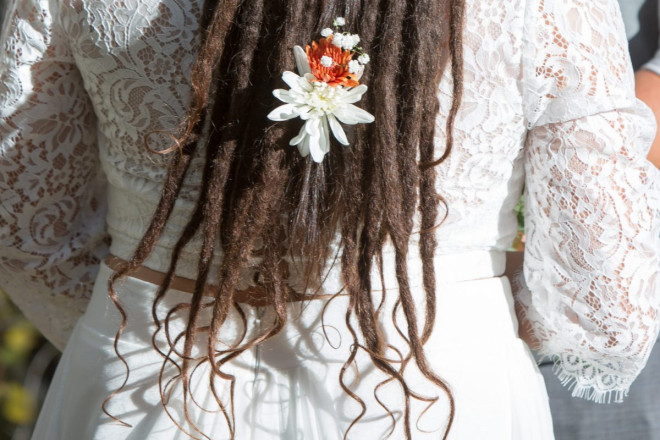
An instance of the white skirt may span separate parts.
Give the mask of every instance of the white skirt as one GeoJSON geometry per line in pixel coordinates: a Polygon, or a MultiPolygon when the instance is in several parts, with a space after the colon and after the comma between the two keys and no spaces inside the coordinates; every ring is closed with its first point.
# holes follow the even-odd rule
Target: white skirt
{"type": "MultiPolygon", "coordinates": [[[[203,363],[194,373],[191,391],[196,403],[188,403],[190,424],[183,413],[182,395],[176,382],[164,411],[158,381],[164,358],[152,348],[153,325],[151,308],[156,286],[131,277],[117,283],[119,299],[128,314],[128,324],[119,343],[119,351],[129,363],[130,373],[126,387],[109,401],[107,411],[131,426],[124,426],[102,413],[102,402],[124,382],[126,369],[115,354],[113,343],[120,316],[107,295],[107,280],[112,271],[103,264],[87,312],[78,323],[68,343],[36,425],[33,440],[92,440],[144,439],[163,440],[196,438],[229,439],[227,423],[209,386],[209,366],[203,363]]],[[[510,285],[505,277],[439,284],[435,329],[425,348],[430,366],[450,386],[455,402],[455,419],[448,438],[454,440],[544,440],[554,438],[544,381],[526,345],[518,337],[510,285]]],[[[354,342],[345,324],[346,296],[329,301],[321,300],[289,304],[289,324],[279,335],[241,355],[222,370],[235,376],[234,397],[235,436],[236,440],[340,440],[362,408],[341,389],[338,378],[354,342]]],[[[365,353],[359,350],[356,362],[347,369],[344,381],[364,402],[367,413],[349,430],[348,439],[404,439],[402,388],[394,381],[380,388],[376,394],[394,417],[395,422],[374,397],[374,387],[387,378],[373,366],[365,353]]],[[[439,398],[433,406],[412,400],[412,439],[442,439],[449,413],[448,398],[410,364],[404,376],[413,393],[439,398]]],[[[270,309],[243,306],[251,331],[268,327],[272,313],[270,309]]],[[[174,305],[190,300],[189,293],[169,292],[158,310],[163,315],[174,305]]],[[[231,339],[243,328],[236,312],[229,319],[224,340],[231,339]]],[[[216,392],[227,403],[230,389],[227,381],[216,379],[216,392]]],[[[402,340],[386,319],[382,329],[391,344],[402,340]]],[[[176,370],[170,365],[165,368],[163,383],[176,370]]],[[[182,319],[170,325],[179,331],[185,327],[182,319]]],[[[419,304],[418,315],[422,316],[423,301],[419,304]]]]}

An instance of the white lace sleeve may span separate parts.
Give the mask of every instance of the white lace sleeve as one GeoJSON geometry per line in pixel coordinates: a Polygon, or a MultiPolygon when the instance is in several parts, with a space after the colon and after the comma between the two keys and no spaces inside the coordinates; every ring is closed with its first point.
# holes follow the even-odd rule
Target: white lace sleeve
{"type": "MultiPolygon", "coordinates": [[[[47,0],[15,0],[9,8],[2,40],[2,51],[0,55],[0,286],[47,337],[59,347],[63,347],[75,322],[86,306],[100,261],[107,250],[107,241],[104,229],[105,204],[103,179],[99,167],[94,113],[64,36],[57,26],[57,18],[47,0]]],[[[59,0],[50,2],[52,6],[59,4],[59,0]]]]}
{"type": "Polygon", "coordinates": [[[654,134],[654,119],[648,108],[634,98],[632,73],[618,7],[615,0],[547,0],[530,3],[527,24],[528,45],[525,60],[525,88],[529,131],[525,149],[526,193],[526,243],[524,273],[528,289],[517,294],[520,321],[531,333],[541,354],[556,359],[559,379],[573,389],[573,395],[600,402],[621,401],[645,363],[658,333],[660,301],[660,266],[658,172],[645,158],[654,134]]]}

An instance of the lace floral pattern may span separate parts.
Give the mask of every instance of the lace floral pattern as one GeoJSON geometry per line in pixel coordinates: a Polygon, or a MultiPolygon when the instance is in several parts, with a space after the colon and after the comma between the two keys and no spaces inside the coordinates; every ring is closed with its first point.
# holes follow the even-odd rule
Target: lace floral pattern
{"type": "MultiPolygon", "coordinates": [[[[644,160],[653,132],[653,119],[633,96],[632,77],[616,0],[468,0],[464,44],[465,93],[455,128],[456,148],[438,170],[438,191],[448,203],[447,219],[438,230],[439,254],[505,250],[516,233],[515,205],[526,182],[528,241],[524,267],[528,289],[520,292],[518,306],[522,324],[531,327],[543,354],[558,357],[560,379],[575,386],[575,394],[600,401],[621,397],[642,367],[658,332],[658,219],[658,171],[644,160]]],[[[193,57],[202,0],[15,0],[9,11],[1,58],[0,111],[0,285],[60,347],[85,305],[101,258],[109,251],[127,258],[149,223],[165,174],[164,159],[149,153],[143,143],[147,137],[152,148],[166,147],[168,140],[160,131],[171,131],[184,112],[189,95],[187,76],[193,57]]],[[[201,170],[199,157],[166,231],[148,265],[162,271],[179,230],[190,214],[201,170]]],[[[444,120],[451,104],[451,77],[445,72],[438,94],[441,108],[437,129],[438,156],[444,145],[444,120]]],[[[192,241],[180,265],[181,275],[194,274],[196,240],[192,241]]]]}

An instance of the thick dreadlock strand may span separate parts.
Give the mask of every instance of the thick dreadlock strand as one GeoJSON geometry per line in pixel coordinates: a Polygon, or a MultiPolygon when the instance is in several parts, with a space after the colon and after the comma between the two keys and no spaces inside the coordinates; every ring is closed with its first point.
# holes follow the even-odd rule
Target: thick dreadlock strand
{"type": "MultiPolygon", "coordinates": [[[[420,243],[420,254],[423,265],[423,283],[426,294],[426,305],[427,309],[426,320],[421,340],[417,342],[415,336],[410,334],[411,346],[415,354],[415,360],[421,372],[445,391],[449,399],[450,414],[444,438],[447,437],[453,422],[455,411],[454,400],[447,384],[433,373],[427,363],[422,347],[431,335],[435,313],[435,297],[436,289],[434,265],[434,254],[436,245],[434,224],[437,220],[437,210],[440,198],[435,191],[435,173],[432,167],[423,167],[420,185],[420,192],[421,198],[420,209],[422,216],[420,243]]],[[[447,122],[447,138],[445,152],[436,163],[440,163],[448,157],[453,145],[453,126],[462,94],[462,86],[463,60],[461,39],[463,23],[464,4],[463,0],[456,0],[451,2],[450,15],[449,44],[452,73],[454,88],[453,92],[454,98],[447,122]]],[[[423,163],[427,163],[433,158],[435,117],[430,119],[429,115],[437,115],[439,106],[437,99],[433,98],[424,103],[425,108],[420,147],[420,158],[423,163]]],[[[408,321],[415,318],[413,309],[406,306],[406,299],[402,291],[402,302],[408,321]]],[[[436,69],[437,75],[440,75],[441,69],[436,69]]]]}
{"type": "MultiPolygon", "coordinates": [[[[239,0],[224,0],[223,8],[212,8],[214,0],[206,0],[203,9],[203,14],[200,21],[201,37],[202,39],[197,60],[191,69],[192,103],[187,119],[188,127],[183,130],[182,137],[184,138],[191,132],[190,130],[201,117],[208,104],[209,100],[214,94],[208,92],[215,89],[212,85],[216,65],[224,52],[226,38],[239,8],[239,0]]],[[[221,77],[220,81],[225,80],[221,77]]]]}
{"type": "Polygon", "coordinates": [[[439,165],[448,157],[452,150],[454,142],[453,134],[453,128],[462,98],[463,90],[463,57],[462,38],[464,22],[464,16],[465,0],[450,0],[450,15],[449,49],[451,57],[451,69],[453,84],[453,100],[451,108],[446,121],[446,128],[447,138],[444,152],[441,157],[429,163],[423,164],[422,169],[439,165]]]}
{"type": "MultiPolygon", "coordinates": [[[[351,242],[346,242],[344,252],[348,255],[358,254],[350,260],[345,259],[342,269],[345,274],[352,274],[351,278],[345,275],[347,290],[353,301],[347,313],[346,321],[349,326],[351,313],[355,310],[359,320],[360,314],[369,314],[372,328],[364,335],[372,352],[379,352],[382,348],[377,332],[377,314],[373,309],[371,298],[371,267],[382,236],[383,212],[384,206],[382,181],[384,177],[378,171],[378,163],[383,145],[378,139],[372,126],[360,131],[356,146],[360,146],[363,153],[361,185],[363,196],[363,200],[360,212],[356,213],[357,220],[360,220],[361,228],[353,233],[351,242]],[[354,240],[359,239],[359,244],[354,240]]],[[[373,53],[377,51],[384,53],[385,44],[382,37],[377,31],[383,27],[387,11],[386,0],[380,0],[364,6],[365,12],[361,31],[366,35],[371,46],[368,50],[373,53]]],[[[368,94],[365,104],[369,108],[378,108],[378,93],[368,94]]],[[[365,80],[371,84],[375,78],[374,69],[368,69],[365,80]]],[[[348,239],[348,235],[344,234],[343,238],[348,239]]],[[[361,332],[367,326],[362,325],[361,332]]]]}
{"type": "MultiPolygon", "coordinates": [[[[421,227],[419,243],[421,257],[423,268],[423,283],[426,295],[426,310],[425,323],[422,334],[422,344],[426,343],[432,332],[436,310],[436,289],[434,259],[434,255],[437,244],[435,233],[435,228],[440,200],[435,188],[435,184],[437,173],[433,167],[421,167],[419,185],[420,199],[419,210],[421,214],[421,227]]],[[[436,97],[429,94],[422,103],[422,117],[420,126],[419,155],[421,164],[432,162],[434,158],[435,146],[435,134],[436,116],[439,110],[439,102],[436,97]]],[[[431,39],[438,41],[448,41],[449,36],[446,28],[429,26],[426,16],[440,16],[446,9],[447,1],[420,1],[419,8],[436,8],[436,11],[421,15],[415,14],[416,22],[415,29],[429,29],[431,39]],[[437,34],[432,33],[435,28],[437,34]]],[[[425,45],[420,55],[429,63],[437,63],[432,68],[436,70],[438,77],[442,72],[442,68],[446,63],[449,55],[444,50],[440,55],[435,48],[425,45]]],[[[431,87],[439,82],[439,78],[429,78],[431,87]]],[[[417,40],[423,45],[424,37],[418,33],[417,40]]]]}
{"type": "MultiPolygon", "coordinates": [[[[431,90],[435,85],[425,73],[432,60],[426,59],[430,55],[437,60],[438,54],[427,54],[427,46],[432,45],[438,52],[438,41],[426,37],[426,27],[418,28],[420,23],[429,11],[424,6],[425,1],[407,1],[402,32],[403,46],[407,48],[402,54],[402,69],[399,73],[400,86],[397,98],[400,119],[397,140],[397,146],[393,151],[397,163],[399,193],[391,190],[393,194],[392,201],[389,205],[387,230],[392,238],[397,261],[404,261],[402,266],[397,265],[397,279],[403,290],[407,284],[407,264],[408,246],[412,232],[414,213],[417,203],[417,193],[419,178],[417,167],[417,150],[420,142],[423,99],[419,99],[420,96],[428,96],[433,94],[423,94],[423,90],[431,90]],[[400,277],[406,277],[402,282],[400,277]],[[412,77],[418,80],[411,81],[412,77]]],[[[396,317],[401,301],[401,296],[395,306],[392,316],[395,325],[402,338],[410,344],[409,337],[399,328],[396,317]]],[[[404,372],[412,355],[412,350],[402,360],[399,371],[404,372]]],[[[388,200],[392,197],[388,193],[388,200]]]]}
{"type": "MultiPolygon", "coordinates": [[[[388,203],[384,204],[385,216],[389,215],[388,204],[400,202],[400,189],[396,183],[399,179],[396,173],[396,162],[394,148],[383,148],[397,138],[398,120],[398,111],[396,99],[396,91],[398,87],[399,58],[401,50],[402,19],[404,14],[405,3],[395,0],[388,0],[382,6],[381,24],[382,34],[378,42],[374,68],[377,73],[370,85],[373,91],[375,110],[375,117],[378,122],[378,130],[371,130],[372,136],[371,143],[374,147],[373,157],[376,163],[372,175],[377,177],[381,187],[379,196],[383,198],[387,192],[388,203]]],[[[363,242],[362,269],[360,274],[364,288],[360,290],[356,305],[356,311],[366,346],[374,352],[378,352],[381,344],[374,319],[374,310],[370,288],[370,268],[373,257],[364,251],[372,251],[372,244],[378,239],[375,237],[366,237],[367,242],[363,242]]]]}

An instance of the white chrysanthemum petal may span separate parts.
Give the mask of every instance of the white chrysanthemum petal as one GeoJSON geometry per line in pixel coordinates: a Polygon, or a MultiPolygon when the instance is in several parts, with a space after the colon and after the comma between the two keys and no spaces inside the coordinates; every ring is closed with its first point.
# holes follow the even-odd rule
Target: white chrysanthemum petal
{"type": "Polygon", "coordinates": [[[355,87],[349,90],[343,95],[341,99],[343,103],[347,103],[351,104],[359,101],[362,97],[364,93],[368,90],[367,86],[362,84],[355,87]]]}
{"type": "Polygon", "coordinates": [[[307,157],[310,153],[310,140],[309,136],[305,136],[300,144],[298,144],[298,150],[302,157],[307,157]]]}
{"type": "Polygon", "coordinates": [[[326,38],[333,34],[335,32],[330,28],[325,28],[321,31],[321,35],[326,38]]]}
{"type": "Polygon", "coordinates": [[[374,122],[375,118],[372,114],[356,106],[350,104],[347,106],[353,114],[356,119],[358,123],[370,123],[374,122]]]}
{"type": "Polygon", "coordinates": [[[312,157],[315,162],[319,163],[323,160],[324,154],[321,144],[323,137],[321,132],[322,130],[319,118],[311,119],[306,123],[306,130],[309,135],[309,151],[312,157]]]}
{"type": "Polygon", "coordinates": [[[289,71],[285,71],[282,75],[283,81],[294,91],[299,92],[303,91],[299,84],[301,77],[293,72],[289,71]]]}
{"type": "Polygon", "coordinates": [[[370,57],[368,54],[364,53],[358,57],[358,62],[359,62],[364,65],[368,64],[370,61],[370,57]]]}
{"type": "Polygon", "coordinates": [[[303,77],[311,86],[317,79],[313,74],[309,73],[307,75],[306,73],[303,77]]]}
{"type": "Polygon", "coordinates": [[[292,104],[285,104],[275,109],[267,115],[268,119],[275,121],[283,121],[287,120],[292,119],[299,116],[299,113],[296,106],[292,104]]]}
{"type": "Polygon", "coordinates": [[[278,99],[286,103],[293,104],[297,103],[295,98],[293,97],[289,91],[282,89],[276,89],[274,90],[273,91],[273,95],[278,99]]]}
{"type": "Polygon", "coordinates": [[[348,146],[349,144],[348,140],[346,136],[345,132],[333,114],[329,114],[327,118],[329,123],[330,128],[334,136],[337,140],[339,142],[343,145],[348,146]]]}
{"type": "Polygon", "coordinates": [[[301,119],[306,120],[312,117],[313,115],[313,108],[310,106],[306,104],[299,104],[298,109],[298,111],[300,114],[301,119]]]}
{"type": "Polygon", "coordinates": [[[308,73],[311,73],[311,69],[309,65],[309,61],[306,54],[304,49],[300,46],[294,46],[293,50],[297,68],[299,75],[303,76],[308,73]]]}
{"type": "Polygon", "coordinates": [[[320,127],[319,118],[311,118],[305,123],[304,127],[307,133],[311,136],[318,136],[320,131],[320,127]]]}
{"type": "Polygon", "coordinates": [[[305,92],[309,92],[313,91],[314,87],[312,83],[312,80],[316,78],[311,73],[307,73],[302,77],[299,78],[298,83],[299,87],[305,92]]]}
{"type": "Polygon", "coordinates": [[[320,130],[320,149],[323,154],[324,155],[328,153],[330,149],[330,130],[328,126],[328,122],[326,117],[321,118],[320,130]]]}
{"type": "Polygon", "coordinates": [[[289,145],[294,146],[298,145],[302,142],[303,142],[305,138],[307,135],[304,125],[302,126],[297,136],[291,139],[289,143],[289,145]]]}
{"type": "Polygon", "coordinates": [[[313,161],[320,164],[323,160],[325,155],[322,151],[319,142],[320,138],[316,137],[309,137],[309,152],[312,157],[313,161]]]}
{"type": "Polygon", "coordinates": [[[353,125],[357,123],[357,121],[352,112],[348,107],[348,105],[340,106],[335,109],[333,113],[336,118],[340,121],[345,124],[353,125]]]}
{"type": "Polygon", "coordinates": [[[298,108],[299,114],[300,112],[300,118],[304,121],[306,121],[316,116],[312,110],[313,110],[310,106],[304,105],[306,106],[301,106],[298,108]]]}
{"type": "Polygon", "coordinates": [[[359,123],[369,123],[374,121],[374,116],[364,110],[357,107],[351,104],[346,105],[337,107],[333,113],[340,121],[346,124],[353,125],[359,123]]]}

